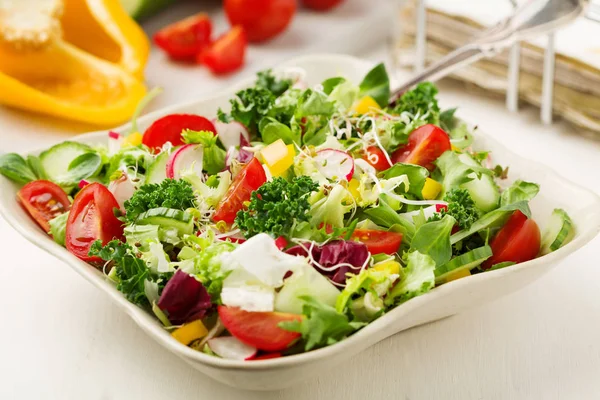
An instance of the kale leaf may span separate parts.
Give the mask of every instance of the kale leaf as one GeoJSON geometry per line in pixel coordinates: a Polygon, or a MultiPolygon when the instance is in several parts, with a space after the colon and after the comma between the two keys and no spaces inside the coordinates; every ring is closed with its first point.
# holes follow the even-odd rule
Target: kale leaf
{"type": "Polygon", "coordinates": [[[271,92],[276,96],[280,96],[282,94],[292,86],[292,81],[289,79],[278,79],[272,72],[272,70],[268,69],[257,73],[256,87],[267,89],[271,92]]]}
{"type": "Polygon", "coordinates": [[[163,207],[182,210],[194,207],[195,196],[191,184],[183,180],[166,179],[159,184],[146,184],[142,186],[136,191],[130,199],[125,202],[126,217],[129,222],[135,221],[140,214],[153,208],[163,207]]]}
{"type": "Polygon", "coordinates": [[[469,193],[466,189],[453,189],[445,195],[443,200],[449,203],[447,209],[442,208],[441,210],[430,217],[429,222],[442,219],[444,215],[451,215],[457,222],[461,230],[464,229],[469,229],[473,223],[479,219],[479,213],[469,193]]]}
{"type": "Polygon", "coordinates": [[[400,97],[391,111],[396,114],[400,114],[406,112],[414,116],[425,116],[427,123],[435,124],[439,124],[440,110],[436,96],[438,92],[437,87],[431,82],[421,82],[414,89],[406,92],[400,97]]]}

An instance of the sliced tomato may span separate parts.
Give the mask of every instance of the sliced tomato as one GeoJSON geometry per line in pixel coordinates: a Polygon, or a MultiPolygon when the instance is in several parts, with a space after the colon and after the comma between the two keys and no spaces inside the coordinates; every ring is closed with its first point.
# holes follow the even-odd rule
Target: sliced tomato
{"type": "Polygon", "coordinates": [[[440,128],[432,124],[428,124],[420,127],[413,131],[409,136],[407,144],[394,152],[391,158],[394,163],[400,162],[414,164],[422,166],[432,171],[436,166],[432,163],[446,151],[451,150],[451,145],[448,134],[440,128]]]}
{"type": "Polygon", "coordinates": [[[123,233],[123,223],[114,215],[114,210],[119,208],[118,203],[110,191],[100,183],[91,183],[83,188],[74,199],[66,226],[66,248],[73,254],[84,261],[93,262],[102,261],[97,257],[88,256],[90,247],[96,240],[100,240],[103,245],[114,239],[124,240],[123,233]]]}
{"type": "Polygon", "coordinates": [[[296,0],[225,0],[224,5],[227,16],[232,26],[238,25],[242,26],[248,35],[248,39],[252,42],[261,42],[272,38],[284,31],[291,21],[296,11],[296,0]]]}
{"type": "Polygon", "coordinates": [[[220,37],[208,48],[197,56],[197,62],[205,65],[215,74],[224,74],[232,72],[242,67],[244,63],[247,45],[247,39],[243,28],[239,26],[235,26],[228,32],[220,37]]]}
{"type": "Polygon", "coordinates": [[[213,123],[205,117],[191,114],[172,114],[163,117],[155,121],[145,132],[143,136],[142,143],[150,148],[154,150],[159,150],[166,142],[170,142],[174,146],[178,146],[184,144],[181,134],[183,130],[188,129],[196,131],[210,131],[217,135],[216,129],[213,123]]]}
{"type": "Polygon", "coordinates": [[[238,174],[235,178],[221,202],[217,205],[215,214],[213,216],[213,221],[223,221],[230,224],[233,223],[238,212],[244,208],[244,203],[250,201],[252,192],[256,190],[267,181],[266,175],[264,170],[257,158],[253,158],[238,174]]]}
{"type": "Polygon", "coordinates": [[[210,45],[212,28],[212,24],[207,14],[200,13],[169,25],[157,32],[154,36],[154,42],[172,58],[178,60],[193,60],[201,52],[210,45]]]}
{"type": "Polygon", "coordinates": [[[263,360],[270,359],[279,358],[283,356],[280,352],[273,352],[269,353],[264,353],[256,356],[250,359],[251,360],[263,360]]]}
{"type": "Polygon", "coordinates": [[[495,264],[503,262],[510,262],[521,263],[535,258],[539,252],[541,240],[540,230],[536,222],[532,219],[527,218],[523,213],[517,210],[512,215],[490,243],[492,249],[493,255],[482,264],[482,269],[489,269],[495,264]]]}
{"type": "Polygon", "coordinates": [[[329,10],[330,9],[336,6],[342,2],[344,0],[302,0],[303,4],[309,8],[316,10],[323,11],[329,10]]]}
{"type": "Polygon", "coordinates": [[[359,241],[365,244],[371,254],[379,254],[383,253],[388,254],[393,254],[397,252],[401,244],[403,236],[401,233],[392,232],[375,230],[359,229],[355,229],[351,237],[351,240],[359,241]]]}
{"type": "Polygon", "coordinates": [[[285,330],[279,326],[279,323],[287,321],[299,321],[304,317],[300,315],[276,312],[250,312],[237,308],[225,306],[218,306],[218,313],[221,321],[227,330],[237,339],[246,344],[267,352],[278,352],[287,348],[296,340],[300,337],[300,333],[285,330]]]}
{"type": "Polygon", "coordinates": [[[17,194],[18,200],[30,215],[45,232],[50,232],[50,226],[49,221],[70,209],[70,202],[66,193],[61,187],[52,182],[45,180],[38,180],[29,183],[22,187],[17,194]]]}
{"type": "Polygon", "coordinates": [[[389,163],[383,150],[377,146],[371,146],[367,148],[366,153],[362,158],[379,171],[383,171],[391,167],[391,164],[389,163]]]}

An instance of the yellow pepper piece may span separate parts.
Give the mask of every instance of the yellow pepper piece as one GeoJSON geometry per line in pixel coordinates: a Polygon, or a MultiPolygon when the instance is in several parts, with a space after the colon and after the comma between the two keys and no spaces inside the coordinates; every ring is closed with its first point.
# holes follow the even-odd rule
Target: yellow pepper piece
{"type": "Polygon", "coordinates": [[[132,147],[139,146],[142,142],[143,135],[138,132],[134,132],[125,137],[122,143],[121,147],[132,147]]]}
{"type": "Polygon", "coordinates": [[[150,46],[149,41],[144,32],[126,12],[122,6],[120,0],[62,0],[64,4],[64,10],[61,22],[65,40],[85,51],[100,58],[116,64],[126,71],[139,78],[143,78],[143,71],[149,55],[150,46]]]}
{"type": "Polygon", "coordinates": [[[461,269],[463,270],[454,271],[448,274],[446,278],[446,283],[455,280],[466,277],[471,275],[470,270],[466,269],[461,269]]]}
{"type": "Polygon", "coordinates": [[[187,346],[194,341],[202,338],[208,334],[208,330],[204,325],[201,320],[196,320],[185,324],[171,333],[172,337],[181,343],[187,346]]]}
{"type": "Polygon", "coordinates": [[[359,100],[354,104],[352,108],[355,113],[360,114],[374,114],[376,110],[381,110],[381,108],[377,102],[370,96],[365,96],[359,100]]]}
{"type": "Polygon", "coordinates": [[[356,201],[359,201],[361,197],[359,191],[360,183],[357,179],[353,178],[348,182],[348,190],[353,197],[356,201]]]}
{"type": "Polygon", "coordinates": [[[422,195],[425,200],[432,200],[436,199],[440,192],[442,188],[442,185],[436,181],[430,178],[426,178],[426,180],[422,190],[422,195]]]}
{"type": "Polygon", "coordinates": [[[261,155],[264,162],[273,177],[281,176],[293,165],[295,154],[294,145],[285,145],[284,141],[280,139],[261,149],[261,155]]]}
{"type": "Polygon", "coordinates": [[[461,153],[462,151],[461,149],[452,144],[451,145],[451,150],[455,152],[461,153]]]}
{"type": "Polygon", "coordinates": [[[390,261],[386,261],[376,264],[372,267],[375,270],[383,272],[387,272],[390,274],[399,274],[401,266],[398,262],[391,260],[390,261]]]}

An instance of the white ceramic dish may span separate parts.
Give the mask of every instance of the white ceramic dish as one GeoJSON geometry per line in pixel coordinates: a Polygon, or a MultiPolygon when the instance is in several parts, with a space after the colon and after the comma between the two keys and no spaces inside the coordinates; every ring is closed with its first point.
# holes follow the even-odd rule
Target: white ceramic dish
{"type": "MultiPolygon", "coordinates": [[[[186,347],[173,340],[154,317],[126,300],[101,273],[80,260],[52,241],[29,217],[16,202],[15,197],[18,187],[2,176],[0,180],[0,213],[20,233],[31,242],[65,262],[92,284],[103,291],[158,343],[181,358],[195,368],[219,381],[235,387],[253,390],[274,390],[290,386],[302,380],[324,373],[357,353],[394,334],[412,327],[437,320],[485,303],[522,288],[537,279],[566,257],[591,240],[600,230],[600,198],[588,190],[572,183],[544,166],[524,159],[514,154],[497,142],[478,131],[475,148],[491,150],[495,162],[510,166],[510,180],[523,179],[540,183],[541,191],[531,205],[534,217],[542,226],[554,207],[566,208],[576,224],[577,233],[572,242],[550,255],[508,268],[476,275],[446,284],[408,302],[386,314],[349,338],[335,345],[299,355],[277,359],[251,362],[231,361],[209,356],[186,347]]],[[[316,84],[329,77],[341,75],[358,82],[373,65],[369,62],[350,57],[337,55],[320,55],[299,58],[285,63],[280,67],[296,66],[306,69],[309,84],[316,84]]],[[[190,103],[169,107],[144,116],[137,122],[142,132],[155,119],[174,112],[187,112],[210,116],[215,115],[218,107],[227,107],[229,98],[236,88],[190,103]]],[[[106,131],[82,135],[72,139],[91,144],[105,143],[106,131]]],[[[241,83],[237,88],[250,84],[251,80],[241,83]]],[[[126,125],[116,131],[126,131],[126,125]]]]}

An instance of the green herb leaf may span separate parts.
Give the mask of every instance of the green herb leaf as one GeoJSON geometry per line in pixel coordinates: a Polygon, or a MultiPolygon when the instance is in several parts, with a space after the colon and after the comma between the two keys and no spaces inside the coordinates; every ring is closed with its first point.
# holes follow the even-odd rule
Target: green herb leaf
{"type": "Polygon", "coordinates": [[[372,97],[382,108],[387,107],[390,95],[390,81],[385,66],[381,63],[376,66],[370,71],[367,74],[359,85],[361,97],[368,96],[372,97]]]}
{"type": "Polygon", "coordinates": [[[449,215],[445,215],[441,220],[429,222],[424,224],[416,231],[411,243],[410,251],[417,251],[422,254],[430,256],[434,260],[436,265],[443,265],[451,259],[452,255],[452,248],[450,240],[451,231],[457,221],[449,215]]]}
{"type": "Polygon", "coordinates": [[[140,187],[129,200],[125,202],[126,217],[129,222],[133,222],[137,219],[138,215],[151,209],[162,207],[180,210],[185,210],[194,206],[195,198],[191,184],[183,180],[166,179],[159,184],[146,184],[140,187]]]}
{"type": "Polygon", "coordinates": [[[280,96],[282,94],[292,86],[292,81],[289,79],[277,79],[273,73],[271,69],[257,72],[257,80],[255,85],[260,88],[267,89],[276,96],[280,96]]]}
{"type": "Polygon", "coordinates": [[[8,178],[18,183],[24,184],[36,180],[36,176],[27,163],[21,156],[15,153],[8,153],[0,156],[0,173],[1,173],[8,178]]]}
{"type": "Polygon", "coordinates": [[[508,188],[503,192],[501,196],[500,205],[503,206],[509,205],[521,201],[529,201],[533,199],[538,193],[540,189],[539,185],[535,183],[527,182],[521,180],[517,180],[508,188]]]}
{"type": "Polygon", "coordinates": [[[412,194],[422,200],[422,190],[426,180],[429,175],[429,171],[425,168],[417,165],[400,163],[396,163],[390,168],[384,171],[380,174],[385,179],[406,175],[409,181],[409,188],[408,193],[412,194]]]}

